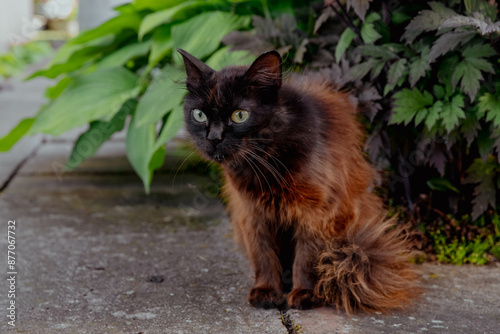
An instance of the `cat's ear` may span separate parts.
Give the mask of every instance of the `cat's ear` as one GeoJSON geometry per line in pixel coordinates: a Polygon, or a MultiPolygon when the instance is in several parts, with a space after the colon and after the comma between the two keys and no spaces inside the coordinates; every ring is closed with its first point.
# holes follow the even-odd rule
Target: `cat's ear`
{"type": "Polygon", "coordinates": [[[245,77],[249,82],[259,85],[259,86],[280,88],[282,83],[282,62],[281,57],[279,53],[275,51],[270,51],[263,54],[257,58],[246,72],[245,77]]]}
{"type": "Polygon", "coordinates": [[[191,83],[196,84],[200,82],[204,76],[207,77],[215,71],[200,60],[195,57],[184,50],[180,49],[176,49],[182,56],[184,61],[187,77],[187,81],[191,83]]]}

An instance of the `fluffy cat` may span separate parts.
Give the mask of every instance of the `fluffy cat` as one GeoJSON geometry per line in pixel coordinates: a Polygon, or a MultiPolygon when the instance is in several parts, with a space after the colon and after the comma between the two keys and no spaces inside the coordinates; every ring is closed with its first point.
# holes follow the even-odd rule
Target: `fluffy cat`
{"type": "Polygon", "coordinates": [[[382,202],[371,190],[375,173],[362,152],[362,132],[355,118],[356,108],[349,100],[347,93],[337,91],[327,83],[298,76],[289,82],[282,82],[281,56],[273,50],[258,57],[250,67],[237,66],[215,71],[185,51],[178,50],[183,57],[187,74],[187,95],[184,108],[186,126],[197,147],[206,158],[221,164],[225,180],[224,192],[236,239],[250,259],[255,273],[255,281],[248,298],[251,305],[262,308],[287,307],[302,309],[331,305],[351,313],[355,311],[385,311],[406,306],[417,293],[416,275],[409,262],[409,242],[391,220],[386,220],[382,202]]]}

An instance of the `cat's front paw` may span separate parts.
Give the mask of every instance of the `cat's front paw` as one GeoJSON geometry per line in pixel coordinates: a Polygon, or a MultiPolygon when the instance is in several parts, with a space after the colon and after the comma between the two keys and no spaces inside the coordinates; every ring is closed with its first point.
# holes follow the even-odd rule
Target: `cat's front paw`
{"type": "Polygon", "coordinates": [[[288,305],[290,308],[301,309],[303,310],[308,309],[319,307],[323,305],[322,300],[315,296],[313,290],[309,289],[293,289],[288,295],[288,305]]]}
{"type": "Polygon", "coordinates": [[[286,305],[286,301],[281,292],[279,292],[271,288],[254,287],[250,291],[248,299],[250,304],[255,307],[260,308],[266,309],[275,308],[281,308],[286,305]]]}

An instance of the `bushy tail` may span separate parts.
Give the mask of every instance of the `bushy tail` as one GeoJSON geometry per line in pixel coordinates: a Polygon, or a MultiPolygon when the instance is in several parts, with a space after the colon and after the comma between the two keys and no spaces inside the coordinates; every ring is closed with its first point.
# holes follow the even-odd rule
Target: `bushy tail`
{"type": "Polygon", "coordinates": [[[338,309],[343,309],[349,314],[359,310],[371,312],[376,311],[386,312],[392,309],[402,308],[409,305],[414,297],[421,293],[417,283],[417,275],[412,269],[409,260],[411,246],[406,235],[401,229],[395,227],[395,220],[385,220],[381,217],[360,223],[353,223],[346,229],[345,233],[329,243],[320,257],[318,266],[319,278],[315,288],[315,294],[326,300],[327,304],[333,305],[338,309]]]}

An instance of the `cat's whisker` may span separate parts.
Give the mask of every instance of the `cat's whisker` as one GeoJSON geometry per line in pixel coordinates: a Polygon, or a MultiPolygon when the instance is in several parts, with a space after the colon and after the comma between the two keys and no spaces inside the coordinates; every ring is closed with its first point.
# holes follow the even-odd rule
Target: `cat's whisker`
{"type": "MultiPolygon", "coordinates": [[[[255,162],[250,159],[245,159],[250,163],[248,164],[253,164],[255,167],[260,173],[262,175],[268,186],[271,194],[271,197],[273,197],[273,193],[272,188],[270,184],[265,175],[255,162]]],[[[245,148],[240,145],[238,145],[241,150],[249,155],[254,158],[258,158],[259,157],[249,150],[245,148]]],[[[267,166],[262,165],[265,167],[267,166]]]]}
{"type": "MultiPolygon", "coordinates": [[[[259,147],[254,145],[249,145],[253,148],[267,155],[276,162],[277,162],[283,166],[289,175],[293,182],[294,182],[293,176],[286,166],[277,158],[275,157],[271,154],[263,149],[259,147]]],[[[276,172],[282,181],[286,184],[287,188],[291,189],[291,186],[286,179],[278,169],[270,164],[271,163],[267,161],[261,157],[258,157],[264,162],[270,167],[276,172]]]]}
{"type": "MultiPolygon", "coordinates": [[[[289,188],[289,186],[286,181],[278,170],[271,165],[261,157],[259,156],[255,153],[249,150],[242,148],[242,150],[243,150],[256,160],[271,173],[283,191],[283,181],[286,185],[287,183],[287,188],[289,188]]],[[[265,178],[267,183],[267,178],[263,177],[265,178]]]]}
{"type": "Polygon", "coordinates": [[[183,161],[179,167],[177,169],[172,180],[172,189],[175,190],[174,186],[175,180],[180,170],[186,162],[193,154],[197,153],[197,150],[195,149],[191,149],[192,151],[183,161]]]}

